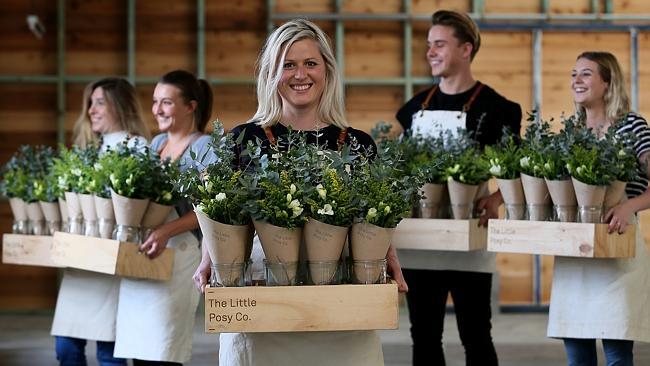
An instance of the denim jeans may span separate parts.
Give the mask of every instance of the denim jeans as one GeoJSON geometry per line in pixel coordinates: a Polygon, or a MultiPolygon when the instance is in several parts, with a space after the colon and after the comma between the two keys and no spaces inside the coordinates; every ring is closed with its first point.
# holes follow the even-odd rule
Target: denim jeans
{"type": "MultiPolygon", "coordinates": [[[[55,344],[57,359],[61,366],[86,366],[85,348],[87,341],[83,339],[68,337],[55,336],[55,344]]],[[[114,342],[109,342],[97,341],[97,349],[96,356],[100,366],[127,366],[127,360],[113,357],[114,342]]]]}
{"type": "MultiPolygon", "coordinates": [[[[563,338],[569,366],[597,366],[596,339],[585,339],[563,338]]],[[[613,340],[603,339],[602,342],[606,360],[606,366],[633,366],[633,341],[623,340],[613,340]]]]}
{"type": "Polygon", "coordinates": [[[453,301],[460,338],[465,350],[466,366],[498,366],[497,356],[491,337],[491,299],[492,273],[436,270],[403,269],[403,273],[410,290],[406,294],[411,326],[411,335],[413,343],[413,366],[445,366],[445,360],[442,344],[442,340],[447,297],[451,294],[453,301]]]}

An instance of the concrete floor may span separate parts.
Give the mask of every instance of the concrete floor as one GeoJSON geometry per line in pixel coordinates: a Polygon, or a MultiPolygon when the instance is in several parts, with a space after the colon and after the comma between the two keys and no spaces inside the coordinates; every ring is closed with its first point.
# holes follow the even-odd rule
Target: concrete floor
{"type": "MultiPolygon", "coordinates": [[[[545,338],[547,314],[498,314],[493,320],[493,336],[501,366],[558,366],[566,364],[562,343],[556,340],[545,338]]],[[[52,318],[52,314],[0,314],[0,366],[36,365],[41,366],[56,365],[53,340],[49,333],[52,318]]],[[[410,339],[408,331],[409,325],[407,315],[404,311],[400,317],[400,329],[393,331],[380,331],[386,366],[403,366],[410,365],[410,339]]],[[[218,365],[218,334],[205,334],[203,330],[203,317],[199,314],[195,327],[192,359],[186,366],[218,365]]],[[[454,314],[448,314],[446,318],[445,331],[445,351],[448,366],[464,366],[464,353],[458,337],[454,314]]],[[[635,365],[650,365],[650,344],[638,343],[635,346],[635,365]]],[[[91,341],[87,350],[90,365],[98,365],[92,356],[94,352],[94,345],[91,341]]]]}

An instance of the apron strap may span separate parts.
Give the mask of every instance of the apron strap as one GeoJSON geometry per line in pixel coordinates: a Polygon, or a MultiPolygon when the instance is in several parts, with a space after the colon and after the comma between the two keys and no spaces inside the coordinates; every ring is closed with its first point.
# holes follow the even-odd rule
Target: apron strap
{"type": "Polygon", "coordinates": [[[345,139],[347,138],[348,132],[348,128],[346,127],[340,131],[337,143],[339,153],[341,151],[345,143],[345,139]]]}
{"type": "Polygon", "coordinates": [[[276,140],[275,137],[272,132],[271,127],[266,127],[265,126],[264,131],[271,145],[275,145],[276,144],[276,140]]]}
{"type": "MultiPolygon", "coordinates": [[[[484,86],[480,81],[477,81],[477,87],[472,94],[467,102],[462,106],[462,112],[465,113],[468,111],[478,95],[484,86]]],[[[438,84],[434,85],[421,105],[421,117],[424,111],[429,105],[431,99],[434,94],[438,88],[438,84]]]]}

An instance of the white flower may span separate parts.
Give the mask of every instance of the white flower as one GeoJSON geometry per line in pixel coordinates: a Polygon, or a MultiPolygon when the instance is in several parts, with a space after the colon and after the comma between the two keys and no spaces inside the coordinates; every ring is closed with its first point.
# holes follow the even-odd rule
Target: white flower
{"type": "Polygon", "coordinates": [[[294,199],[288,204],[288,208],[293,209],[297,208],[301,206],[299,201],[298,199],[294,199]]]}
{"type": "Polygon", "coordinates": [[[494,176],[501,176],[502,172],[501,170],[501,166],[499,165],[492,165],[490,168],[489,172],[494,176]]]}
{"type": "Polygon", "coordinates": [[[293,198],[292,197],[291,193],[288,193],[286,196],[286,200],[287,202],[291,202],[293,198]]]}
{"type": "Polygon", "coordinates": [[[93,166],[94,170],[96,171],[100,171],[101,169],[101,164],[97,163],[96,162],[93,166]]]}
{"type": "Polygon", "coordinates": [[[219,202],[225,199],[226,199],[226,194],[223,192],[221,192],[215,196],[215,200],[219,202]]]}
{"type": "Polygon", "coordinates": [[[196,209],[201,212],[205,213],[205,207],[203,203],[199,203],[201,204],[197,205],[196,209]]]}
{"type": "Polygon", "coordinates": [[[319,156],[325,155],[324,154],[324,152],[322,150],[318,150],[316,154],[319,156]]]}
{"type": "Polygon", "coordinates": [[[326,198],[327,190],[324,189],[322,185],[323,184],[318,184],[316,187],[318,194],[321,199],[325,199],[326,198]]]}
{"type": "Polygon", "coordinates": [[[370,219],[376,217],[377,211],[377,209],[373,207],[369,209],[367,214],[366,217],[368,219],[370,219]]]}
{"type": "Polygon", "coordinates": [[[544,164],[544,169],[548,170],[547,171],[551,169],[550,162],[549,164],[548,162],[544,164]]]}
{"type": "Polygon", "coordinates": [[[82,175],[82,173],[80,169],[78,168],[74,168],[76,169],[72,169],[71,172],[74,176],[78,176],[78,177],[82,175]]]}
{"type": "Polygon", "coordinates": [[[163,199],[166,201],[170,201],[172,199],[172,195],[171,192],[165,192],[163,196],[163,199]]]}
{"type": "Polygon", "coordinates": [[[387,205],[384,210],[385,213],[387,214],[391,212],[391,210],[390,206],[387,205]]]}
{"type": "Polygon", "coordinates": [[[110,174],[109,178],[111,182],[112,185],[115,186],[119,183],[116,176],[114,174],[110,174]]]}
{"type": "Polygon", "coordinates": [[[280,156],[280,154],[278,153],[274,153],[276,154],[272,154],[271,157],[274,159],[278,159],[280,156]]]}
{"type": "Polygon", "coordinates": [[[133,182],[133,174],[130,174],[128,178],[125,181],[125,182],[127,186],[131,186],[133,182]]]}
{"type": "Polygon", "coordinates": [[[582,174],[582,171],[587,168],[583,165],[581,166],[580,166],[576,168],[576,172],[578,175],[582,174]]]}
{"type": "Polygon", "coordinates": [[[529,166],[530,164],[530,157],[529,157],[525,156],[527,157],[522,157],[520,160],[520,166],[523,168],[525,168],[529,166]]]}
{"type": "Polygon", "coordinates": [[[210,181],[208,181],[206,180],[204,184],[205,188],[208,194],[209,193],[210,193],[212,189],[213,185],[214,184],[210,181]]]}
{"type": "Polygon", "coordinates": [[[344,166],[346,173],[351,174],[351,169],[350,164],[345,164],[344,166]]]}
{"type": "Polygon", "coordinates": [[[325,204],[323,208],[318,210],[317,213],[323,215],[334,215],[334,212],[332,206],[329,204],[325,204]]]}
{"type": "Polygon", "coordinates": [[[295,193],[297,189],[295,185],[293,184],[291,184],[290,187],[290,192],[291,194],[295,194],[295,193]]]}
{"type": "Polygon", "coordinates": [[[299,207],[293,209],[293,213],[292,218],[295,218],[299,216],[303,212],[303,208],[299,207]]]}
{"type": "Polygon", "coordinates": [[[626,151],[624,149],[620,149],[618,153],[619,157],[623,157],[627,155],[626,151]]]}

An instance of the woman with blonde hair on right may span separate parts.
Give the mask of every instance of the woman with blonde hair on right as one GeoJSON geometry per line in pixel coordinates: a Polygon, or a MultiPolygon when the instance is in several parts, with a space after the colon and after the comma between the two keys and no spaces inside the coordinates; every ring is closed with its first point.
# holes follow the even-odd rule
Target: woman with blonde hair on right
{"type": "Polygon", "coordinates": [[[648,186],[650,171],[650,130],[646,121],[640,114],[631,111],[622,71],[614,55],[607,52],[584,52],[578,56],[572,72],[571,86],[578,117],[594,133],[602,137],[610,127],[616,128],[617,135],[631,133],[637,138],[633,145],[638,161],[637,176],[626,185],[627,198],[606,213],[605,219],[609,224],[609,233],[632,230],[631,225],[636,226],[636,254],[635,258],[613,259],[591,259],[560,257],[555,258],[551,300],[549,314],[548,336],[563,339],[569,366],[597,366],[596,339],[602,339],[607,366],[633,366],[633,341],[650,342],[650,261],[638,224],[637,212],[650,208],[650,193],[648,186]]]}
{"type": "MultiPolygon", "coordinates": [[[[113,357],[115,342],[117,307],[120,281],[119,277],[93,272],[71,269],[65,269],[59,290],[51,333],[55,338],[56,355],[61,365],[70,366],[86,365],[85,346],[88,339],[97,341],[96,357],[101,366],[125,366],[127,360],[113,357]]],[[[140,143],[145,144],[150,135],[141,115],[140,107],[134,87],[127,81],[121,78],[108,77],[89,84],[85,89],[82,105],[82,111],[74,127],[73,141],[77,146],[84,147],[101,142],[99,147],[102,152],[128,138],[129,144],[140,143]]]]}

